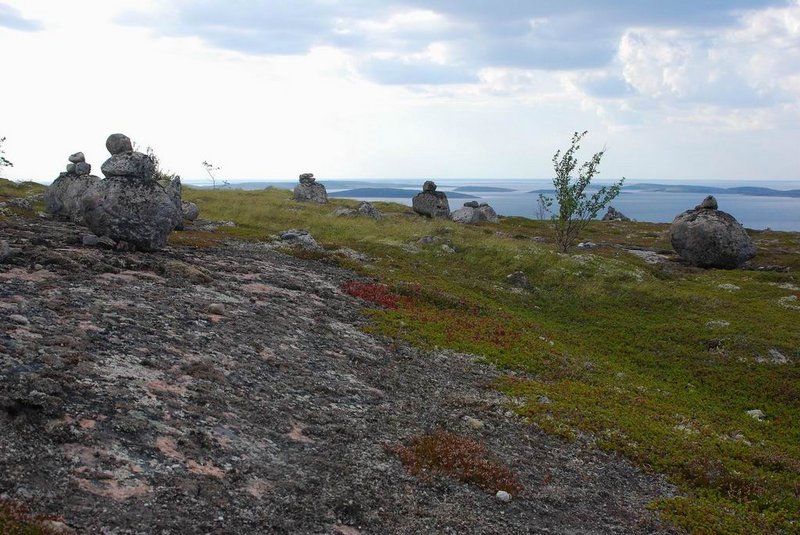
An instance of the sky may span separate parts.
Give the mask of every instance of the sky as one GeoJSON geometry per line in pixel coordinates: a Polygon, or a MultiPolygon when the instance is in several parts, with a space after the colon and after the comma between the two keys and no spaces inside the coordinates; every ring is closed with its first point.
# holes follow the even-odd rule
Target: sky
{"type": "Polygon", "coordinates": [[[294,179],[303,171],[321,178],[550,178],[554,152],[567,147],[573,132],[587,130],[580,158],[606,148],[599,178],[800,180],[800,0],[402,0],[137,0],[0,0],[0,131],[6,158],[15,164],[2,176],[48,182],[63,170],[71,153],[83,150],[97,175],[108,154],[103,144],[110,133],[124,132],[141,148],[152,147],[164,168],[192,181],[203,178],[203,160],[219,167],[219,179],[294,179]]]}

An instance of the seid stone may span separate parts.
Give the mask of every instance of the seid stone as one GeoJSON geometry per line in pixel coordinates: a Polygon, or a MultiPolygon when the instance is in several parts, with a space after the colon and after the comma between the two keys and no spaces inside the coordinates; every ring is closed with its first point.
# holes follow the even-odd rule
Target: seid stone
{"type": "Polygon", "coordinates": [[[313,173],[304,173],[299,175],[299,181],[301,184],[308,185],[313,184],[316,180],[314,177],[313,173]]]}
{"type": "Polygon", "coordinates": [[[85,162],[85,156],[83,152],[77,152],[69,156],[69,162],[77,164],[80,163],[85,162]]]}
{"type": "Polygon", "coordinates": [[[423,186],[423,191],[415,195],[412,200],[412,208],[416,213],[427,217],[436,218],[450,218],[450,213],[449,204],[445,193],[436,191],[436,185],[431,181],[426,181],[423,186]]]}
{"type": "Polygon", "coordinates": [[[124,242],[138,250],[147,251],[158,250],[165,245],[169,234],[181,217],[180,210],[170,192],[154,181],[148,182],[127,177],[111,177],[100,181],[93,187],[87,191],[83,198],[83,213],[87,225],[94,234],[107,236],[117,242],[124,242]]]}
{"type": "Polygon", "coordinates": [[[98,185],[100,181],[99,177],[88,175],[80,176],[63,174],[54,181],[44,194],[44,199],[46,211],[53,216],[72,221],[79,224],[83,224],[85,220],[83,212],[83,200],[87,193],[98,185]]]}
{"type": "Polygon", "coordinates": [[[621,212],[612,207],[609,207],[606,214],[602,218],[603,221],[630,221],[630,219],[621,212]]]}
{"type": "Polygon", "coordinates": [[[114,155],[102,164],[101,170],[105,177],[124,177],[135,178],[146,181],[151,181],[155,174],[155,164],[151,157],[143,153],[138,152],[122,153],[114,155]]]}
{"type": "Polygon", "coordinates": [[[109,135],[106,142],[106,148],[112,156],[132,152],[133,150],[132,143],[129,137],[120,133],[109,135]]]}
{"type": "Polygon", "coordinates": [[[756,255],[756,247],[740,223],[731,215],[719,210],[702,208],[686,211],[675,218],[670,228],[671,242],[674,249],[683,260],[694,266],[705,268],[735,269],[756,255]]]}

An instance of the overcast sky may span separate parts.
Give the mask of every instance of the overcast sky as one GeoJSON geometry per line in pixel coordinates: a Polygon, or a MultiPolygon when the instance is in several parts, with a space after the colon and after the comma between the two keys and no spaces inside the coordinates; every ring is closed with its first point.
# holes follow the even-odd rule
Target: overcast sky
{"type": "Polygon", "coordinates": [[[4,176],[47,181],[57,177],[71,153],[82,149],[97,172],[108,155],[103,144],[109,133],[124,132],[142,147],[153,146],[164,166],[188,179],[203,177],[202,160],[214,162],[224,179],[295,178],[300,172],[313,172],[319,177],[548,178],[554,151],[567,145],[573,130],[588,130],[583,156],[607,146],[601,176],[658,179],[800,179],[800,0],[405,0],[137,0],[0,0],[0,137],[6,136],[5,156],[15,164],[4,176]]]}

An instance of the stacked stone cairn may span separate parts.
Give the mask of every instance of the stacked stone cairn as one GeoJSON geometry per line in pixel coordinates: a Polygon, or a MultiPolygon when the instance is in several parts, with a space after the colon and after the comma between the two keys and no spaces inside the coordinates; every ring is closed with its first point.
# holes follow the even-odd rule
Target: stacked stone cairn
{"type": "Polygon", "coordinates": [[[630,221],[630,219],[621,212],[612,207],[609,207],[606,214],[602,218],[603,221],[630,221]]]}
{"type": "Polygon", "coordinates": [[[433,181],[426,181],[423,186],[423,191],[415,195],[412,200],[412,209],[417,213],[424,216],[434,218],[449,218],[450,214],[449,204],[445,193],[436,191],[437,187],[433,181]]]}
{"type": "Polygon", "coordinates": [[[294,200],[304,202],[314,202],[324,204],[328,202],[327,190],[323,184],[316,182],[313,173],[304,173],[299,176],[299,185],[294,188],[294,200]]]}
{"type": "Polygon", "coordinates": [[[123,134],[111,134],[105,145],[112,156],[102,164],[101,169],[106,178],[97,182],[83,197],[83,213],[87,225],[97,236],[107,236],[116,242],[119,247],[147,251],[157,250],[165,245],[170,232],[182,223],[181,190],[180,178],[157,180],[155,162],[147,155],[133,150],[131,140],[123,134]]]}
{"type": "Polygon", "coordinates": [[[455,222],[466,224],[474,224],[484,222],[497,223],[499,219],[493,208],[487,203],[479,203],[476,201],[465,202],[463,207],[452,212],[451,219],[455,222]]]}
{"type": "Polygon", "coordinates": [[[58,218],[73,221],[79,224],[84,224],[83,209],[83,199],[87,191],[93,187],[100,181],[99,177],[91,175],[91,165],[87,163],[83,152],[78,152],[69,156],[69,163],[66,168],[53,183],[45,194],[44,199],[47,211],[58,218]]]}
{"type": "Polygon", "coordinates": [[[731,215],[718,209],[717,200],[712,196],[707,196],[704,201],[693,209],[684,212],[675,218],[670,228],[670,233],[672,246],[681,258],[690,265],[707,268],[735,269],[756,255],[756,247],[740,223],[731,215]]]}

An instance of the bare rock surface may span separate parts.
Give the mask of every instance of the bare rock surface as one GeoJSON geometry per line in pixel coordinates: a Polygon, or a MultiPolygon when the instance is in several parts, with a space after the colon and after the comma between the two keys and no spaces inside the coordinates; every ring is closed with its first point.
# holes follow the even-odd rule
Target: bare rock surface
{"type": "Polygon", "coordinates": [[[0,223],[0,235],[18,252],[0,265],[0,493],[30,505],[35,512],[62,515],[64,524],[79,533],[158,534],[214,533],[383,534],[664,533],[645,504],[674,491],[659,478],[645,474],[620,457],[599,451],[588,439],[567,443],[531,428],[509,411],[510,401],[487,387],[501,372],[458,353],[421,351],[361,332],[363,302],[342,293],[339,286],[357,275],[328,264],[291,258],[260,244],[231,241],[212,249],[168,247],[157,253],[120,252],[81,244],[82,229],[72,223],[11,219],[0,223]],[[506,502],[489,492],[442,477],[423,482],[411,475],[385,447],[442,428],[485,442],[494,455],[516,472],[525,490],[506,502]],[[483,425],[465,425],[466,415],[483,425]]]}

